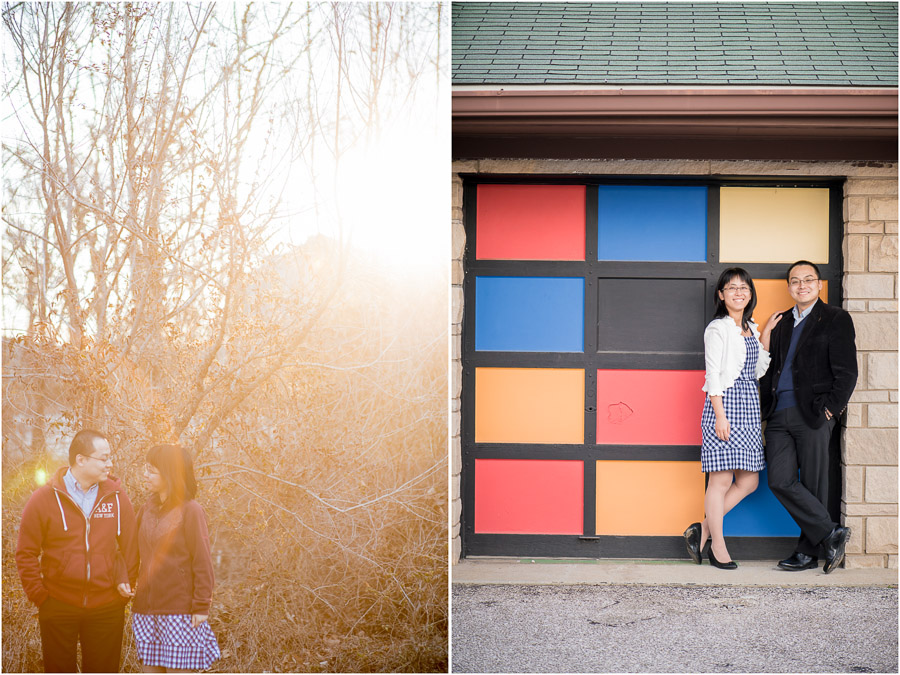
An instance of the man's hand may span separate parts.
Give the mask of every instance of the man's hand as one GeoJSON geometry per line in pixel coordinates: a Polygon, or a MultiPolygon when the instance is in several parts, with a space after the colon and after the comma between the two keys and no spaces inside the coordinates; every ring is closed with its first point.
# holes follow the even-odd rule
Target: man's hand
{"type": "Polygon", "coordinates": [[[119,594],[126,598],[134,597],[135,593],[131,588],[130,584],[126,583],[120,583],[117,587],[119,594]]]}
{"type": "Polygon", "coordinates": [[[193,628],[199,627],[202,623],[208,619],[208,615],[193,614],[191,618],[191,623],[193,628]]]}

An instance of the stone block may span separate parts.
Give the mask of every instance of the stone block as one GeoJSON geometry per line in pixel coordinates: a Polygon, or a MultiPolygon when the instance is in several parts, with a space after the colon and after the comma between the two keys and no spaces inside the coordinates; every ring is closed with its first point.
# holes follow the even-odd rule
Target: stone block
{"type": "Polygon", "coordinates": [[[892,313],[876,313],[862,314],[854,313],[852,317],[856,333],[856,345],[858,350],[867,351],[896,350],[898,331],[897,315],[892,313]]]}
{"type": "Polygon", "coordinates": [[[843,501],[850,503],[863,502],[865,468],[861,466],[845,466],[843,474],[843,501]]]}
{"type": "Polygon", "coordinates": [[[461,540],[459,536],[455,536],[451,541],[451,564],[458,564],[460,559],[461,553],[461,540]]]}
{"type": "Polygon", "coordinates": [[[867,309],[867,304],[865,300],[850,300],[844,299],[842,303],[842,308],[849,312],[865,312],[867,309]]]}
{"type": "Polygon", "coordinates": [[[451,283],[455,286],[462,286],[464,279],[464,269],[461,260],[453,260],[451,263],[451,283]]]}
{"type": "Polygon", "coordinates": [[[451,163],[451,169],[454,175],[457,175],[463,173],[479,173],[479,160],[456,160],[451,163]]]}
{"type": "Polygon", "coordinates": [[[452,501],[451,508],[451,524],[455,524],[460,522],[461,508],[462,504],[461,499],[456,499],[452,501]]]}
{"type": "Polygon", "coordinates": [[[854,234],[879,234],[885,232],[884,223],[881,221],[870,221],[865,220],[861,221],[850,221],[845,223],[845,233],[854,234]]]}
{"type": "Polygon", "coordinates": [[[890,569],[898,569],[898,555],[888,555],[888,563],[887,567],[890,569]]]}
{"type": "Polygon", "coordinates": [[[862,389],[868,389],[865,385],[867,381],[866,374],[866,370],[868,362],[867,357],[868,352],[857,351],[856,357],[858,373],[856,387],[862,389]]]}
{"type": "Polygon", "coordinates": [[[897,272],[898,266],[898,258],[897,235],[879,235],[868,237],[868,272],[897,272]]]}
{"type": "Polygon", "coordinates": [[[862,404],[854,403],[848,403],[847,410],[846,427],[857,428],[864,426],[862,416],[863,408],[862,404]]]}
{"type": "Polygon", "coordinates": [[[849,569],[861,569],[884,568],[886,564],[886,555],[861,555],[855,554],[851,555],[847,554],[845,558],[844,568],[849,569]]]}
{"type": "Polygon", "coordinates": [[[451,529],[451,538],[456,538],[460,536],[460,532],[461,528],[460,524],[456,523],[458,524],[453,525],[451,529]]]}
{"type": "Polygon", "coordinates": [[[453,286],[451,295],[452,299],[451,312],[451,323],[457,324],[461,324],[463,313],[463,307],[464,297],[462,288],[453,286]]]}
{"type": "Polygon", "coordinates": [[[875,428],[898,428],[898,408],[896,404],[868,404],[867,426],[875,428]]]}
{"type": "Polygon", "coordinates": [[[850,465],[897,465],[897,432],[889,429],[846,429],[844,433],[845,445],[843,449],[844,463],[850,465]]]}
{"type": "Polygon", "coordinates": [[[862,235],[849,235],[844,238],[843,244],[844,262],[844,272],[865,272],[867,261],[867,242],[869,237],[862,235]]]}
{"type": "Polygon", "coordinates": [[[462,208],[463,204],[463,196],[464,192],[462,179],[458,175],[454,175],[452,181],[451,203],[454,208],[462,208]]]}
{"type": "Polygon", "coordinates": [[[865,501],[870,504],[885,503],[896,506],[898,502],[898,466],[871,466],[865,468],[865,501]]]}
{"type": "Polygon", "coordinates": [[[465,230],[461,221],[453,221],[452,226],[452,236],[451,255],[453,260],[462,260],[465,249],[466,235],[465,230]]]}
{"type": "Polygon", "coordinates": [[[898,312],[898,300],[870,300],[868,303],[868,310],[872,312],[898,312]]]}
{"type": "Polygon", "coordinates": [[[843,525],[851,528],[852,532],[845,550],[846,554],[854,553],[859,554],[863,554],[864,530],[865,519],[860,517],[845,517],[843,520],[843,525]]]}
{"type": "Polygon", "coordinates": [[[889,400],[892,402],[897,403],[900,399],[900,393],[896,390],[894,390],[889,392],[889,400]]]}
{"type": "Polygon", "coordinates": [[[451,436],[455,437],[460,435],[461,431],[461,415],[458,411],[457,413],[452,413],[450,422],[451,436]]]}
{"type": "Polygon", "coordinates": [[[868,210],[868,216],[870,220],[880,220],[884,221],[889,220],[898,221],[898,201],[896,196],[892,197],[874,197],[869,199],[868,210]]]}
{"type": "Polygon", "coordinates": [[[873,391],[861,390],[857,387],[852,394],[850,400],[852,402],[860,403],[881,402],[887,402],[890,400],[888,391],[873,391]]]}
{"type": "Polygon", "coordinates": [[[885,221],[884,226],[884,232],[888,234],[898,234],[898,221],[885,221]]]}
{"type": "Polygon", "coordinates": [[[843,217],[844,221],[869,221],[868,210],[868,197],[850,196],[844,199],[843,204],[843,217]]]}
{"type": "Polygon", "coordinates": [[[898,185],[896,180],[863,179],[857,178],[849,178],[844,185],[844,195],[897,195],[898,191],[898,185]]]}
{"type": "Polygon", "coordinates": [[[849,299],[855,299],[872,298],[885,299],[894,297],[894,279],[892,275],[882,274],[867,274],[849,273],[844,275],[843,284],[844,296],[849,299]]]}
{"type": "Polygon", "coordinates": [[[896,389],[898,382],[898,363],[897,352],[871,352],[867,354],[867,378],[866,380],[868,389],[896,389]]]}
{"type": "Polygon", "coordinates": [[[889,516],[897,516],[897,504],[884,503],[886,504],[846,503],[843,510],[846,515],[858,517],[889,516]]]}
{"type": "Polygon", "coordinates": [[[455,362],[451,364],[451,385],[450,396],[453,398],[459,398],[461,394],[462,378],[462,372],[463,368],[461,362],[455,362]]]}
{"type": "Polygon", "coordinates": [[[865,549],[867,554],[877,553],[892,554],[897,554],[898,550],[898,519],[895,517],[874,517],[867,519],[866,526],[866,532],[865,549]]]}
{"type": "Polygon", "coordinates": [[[462,467],[461,438],[457,435],[451,439],[451,472],[453,476],[457,476],[461,474],[462,467]]]}

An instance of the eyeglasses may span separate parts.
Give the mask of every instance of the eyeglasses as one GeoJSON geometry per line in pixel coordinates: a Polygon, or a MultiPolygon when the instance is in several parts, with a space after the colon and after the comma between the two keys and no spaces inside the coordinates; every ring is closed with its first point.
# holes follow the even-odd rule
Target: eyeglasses
{"type": "Polygon", "coordinates": [[[801,285],[811,286],[820,279],[811,276],[802,279],[794,278],[789,279],[789,286],[793,288],[799,287],[801,285]]]}
{"type": "Polygon", "coordinates": [[[107,455],[106,457],[99,457],[87,455],[83,457],[97,460],[104,464],[112,464],[113,460],[111,455],[107,455]]]}
{"type": "Polygon", "coordinates": [[[740,285],[738,286],[734,285],[724,286],[723,291],[731,293],[739,292],[746,293],[750,291],[750,287],[746,285],[740,285]]]}

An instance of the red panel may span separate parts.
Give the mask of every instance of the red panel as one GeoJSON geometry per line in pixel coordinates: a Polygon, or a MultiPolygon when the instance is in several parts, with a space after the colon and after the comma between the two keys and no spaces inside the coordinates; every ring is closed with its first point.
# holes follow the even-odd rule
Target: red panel
{"type": "Polygon", "coordinates": [[[481,259],[537,260],[585,260],[585,202],[586,188],[582,185],[479,185],[477,189],[477,217],[476,258],[481,259]]]}
{"type": "Polygon", "coordinates": [[[539,460],[477,459],[475,463],[475,533],[545,534],[583,534],[583,462],[567,460],[539,460]]]}
{"type": "Polygon", "coordinates": [[[705,395],[701,389],[704,383],[705,371],[649,370],[598,370],[597,444],[659,445],[701,445],[700,422],[705,395]]]}

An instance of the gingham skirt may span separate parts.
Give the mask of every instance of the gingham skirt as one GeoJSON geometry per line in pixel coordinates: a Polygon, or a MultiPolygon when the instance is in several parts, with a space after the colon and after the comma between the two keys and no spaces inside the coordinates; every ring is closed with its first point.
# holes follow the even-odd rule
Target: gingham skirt
{"type": "Polygon", "coordinates": [[[729,442],[720,440],[715,433],[715,414],[708,395],[706,398],[701,419],[702,442],[701,451],[701,468],[703,472],[722,471],[740,469],[757,472],[766,468],[762,443],[759,394],[755,372],[759,351],[759,341],[754,337],[744,337],[747,353],[743,369],[733,385],[724,392],[723,400],[726,416],[730,424],[729,442]]]}
{"type": "Polygon", "coordinates": [[[191,627],[191,614],[175,615],[148,615],[132,613],[132,622],[138,655],[143,665],[203,671],[221,656],[215,636],[206,620],[198,628],[191,627]]]}

